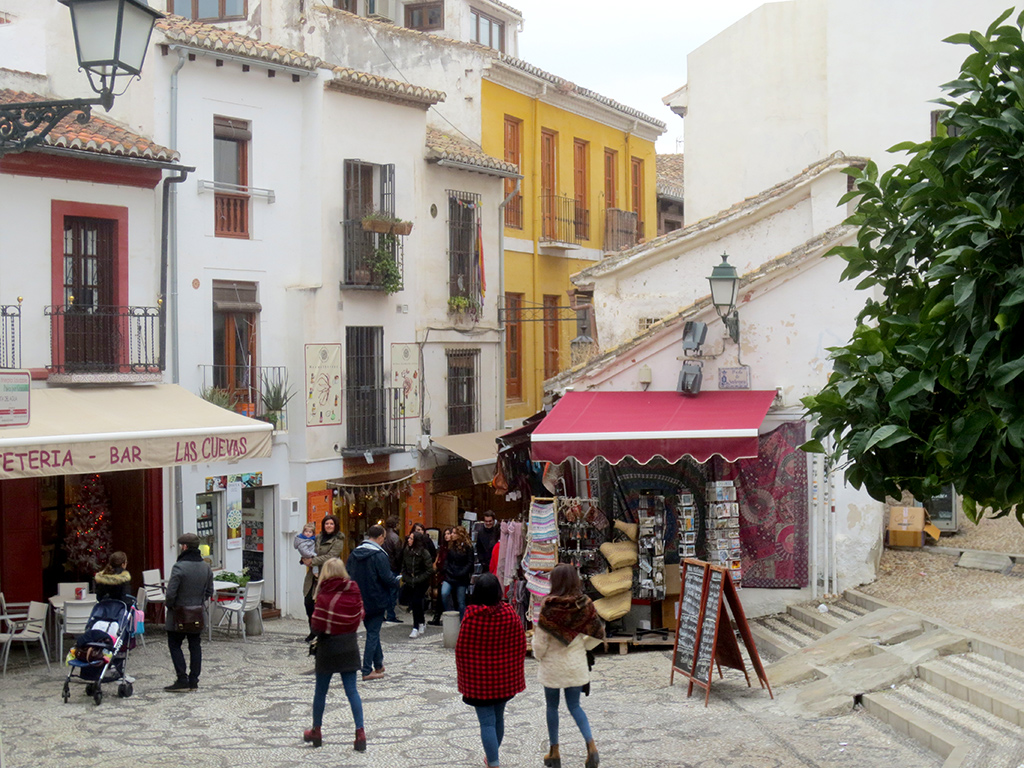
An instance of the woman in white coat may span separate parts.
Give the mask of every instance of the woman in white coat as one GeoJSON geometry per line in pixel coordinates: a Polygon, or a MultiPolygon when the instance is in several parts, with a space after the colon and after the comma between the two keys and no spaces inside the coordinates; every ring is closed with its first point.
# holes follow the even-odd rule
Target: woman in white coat
{"type": "Polygon", "coordinates": [[[558,725],[559,690],[563,691],[566,704],[586,743],[587,753],[585,768],[598,768],[599,757],[587,717],[580,704],[581,693],[589,681],[587,651],[597,646],[605,638],[604,627],[595,610],[592,601],[584,595],[579,574],[574,566],[564,563],[556,566],[551,573],[551,591],[542,606],[536,632],[533,638],[533,652],[539,663],[539,680],[544,688],[546,704],[546,717],[550,747],[543,764],[549,768],[560,768],[558,725]]]}

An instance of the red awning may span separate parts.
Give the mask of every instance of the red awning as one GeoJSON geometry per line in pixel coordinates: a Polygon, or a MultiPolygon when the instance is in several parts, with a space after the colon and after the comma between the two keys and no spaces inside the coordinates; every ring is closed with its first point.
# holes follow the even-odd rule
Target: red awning
{"type": "Polygon", "coordinates": [[[594,391],[590,392],[569,392],[561,398],[533,433],[531,454],[535,461],[561,462],[571,457],[587,465],[598,457],[615,464],[628,457],[644,464],[659,456],[672,463],[688,455],[701,464],[716,454],[731,462],[743,458],[755,458],[758,453],[758,430],[776,393],[772,391],[707,391],[691,397],[676,392],[594,391]]]}

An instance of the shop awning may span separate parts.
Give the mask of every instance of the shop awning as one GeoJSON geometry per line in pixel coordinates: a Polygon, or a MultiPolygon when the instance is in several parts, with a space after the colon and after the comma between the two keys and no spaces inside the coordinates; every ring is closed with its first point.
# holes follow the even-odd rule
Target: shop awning
{"type": "Polygon", "coordinates": [[[614,464],[628,457],[642,464],[660,456],[671,463],[689,455],[701,464],[716,454],[728,461],[756,457],[758,452],[758,430],[775,396],[775,391],[711,391],[689,396],[674,392],[625,391],[566,392],[532,434],[531,456],[536,461],[561,462],[571,457],[587,465],[599,456],[614,464]]]}
{"type": "Polygon", "coordinates": [[[474,484],[489,482],[493,477],[498,449],[496,439],[507,433],[507,429],[444,436],[431,438],[433,443],[450,452],[466,460],[469,464],[474,484]]]}
{"type": "Polygon", "coordinates": [[[270,457],[272,425],[215,406],[175,384],[160,385],[33,389],[31,393],[30,424],[26,427],[7,427],[0,429],[0,480],[45,475],[76,474],[208,463],[270,457]]]}

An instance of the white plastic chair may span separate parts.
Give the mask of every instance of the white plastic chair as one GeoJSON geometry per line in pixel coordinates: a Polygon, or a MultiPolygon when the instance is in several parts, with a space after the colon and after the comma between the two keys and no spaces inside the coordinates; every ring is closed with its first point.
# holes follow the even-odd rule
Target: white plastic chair
{"type": "Polygon", "coordinates": [[[223,612],[217,627],[220,628],[226,618],[228,622],[226,630],[230,632],[233,621],[237,620],[238,628],[242,636],[243,642],[247,641],[244,618],[246,613],[256,611],[259,618],[261,633],[263,629],[261,601],[264,581],[260,581],[251,581],[246,585],[244,597],[225,603],[220,603],[216,607],[223,612]]]}
{"type": "Polygon", "coordinates": [[[5,616],[7,619],[0,619],[0,631],[9,633],[15,631],[18,622],[27,618],[29,602],[6,602],[3,592],[0,592],[0,616],[5,616]]]}
{"type": "Polygon", "coordinates": [[[154,619],[158,620],[163,611],[165,602],[165,586],[161,575],[158,569],[143,571],[142,576],[146,599],[147,604],[155,604],[160,609],[154,611],[154,619]]]}
{"type": "Polygon", "coordinates": [[[39,642],[43,652],[48,672],[50,668],[49,658],[45,640],[45,625],[48,608],[47,604],[33,601],[29,603],[27,619],[19,624],[19,628],[12,632],[0,633],[0,641],[3,645],[3,673],[5,677],[11,645],[15,642],[20,642],[25,644],[26,657],[31,665],[31,659],[28,653],[28,643],[39,642]]]}
{"type": "Polygon", "coordinates": [[[97,602],[96,597],[92,599],[80,600],[65,600],[60,614],[58,631],[59,639],[59,653],[57,657],[58,662],[63,659],[63,640],[66,633],[75,636],[83,633],[86,629],[90,615],[97,602]]]}

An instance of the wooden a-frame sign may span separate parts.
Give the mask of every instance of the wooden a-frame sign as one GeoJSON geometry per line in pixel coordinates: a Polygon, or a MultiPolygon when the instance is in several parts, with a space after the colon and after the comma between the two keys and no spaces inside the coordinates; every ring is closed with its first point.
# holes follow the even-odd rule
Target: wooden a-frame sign
{"type": "Polygon", "coordinates": [[[724,631],[720,631],[721,624],[730,620],[724,604],[728,603],[732,618],[748,651],[752,665],[761,685],[773,697],[764,667],[760,659],[736,589],[728,569],[695,559],[684,559],[681,577],[682,588],[677,615],[677,626],[669,685],[674,684],[674,676],[677,671],[689,679],[687,695],[691,695],[695,684],[705,689],[705,707],[709,699],[714,667],[717,665],[720,677],[722,665],[743,672],[749,688],[750,681],[732,625],[728,623],[724,631]]]}

